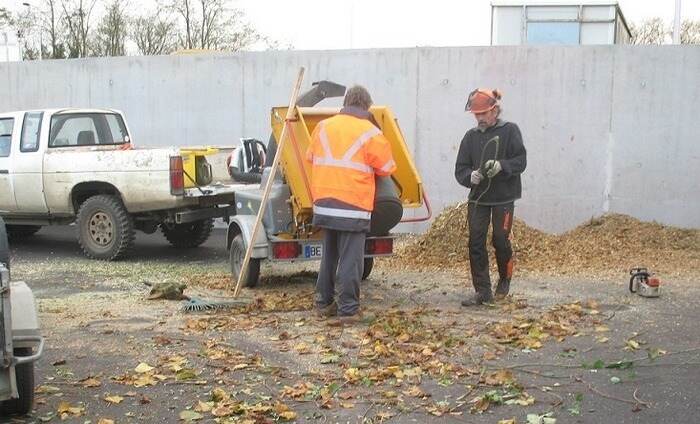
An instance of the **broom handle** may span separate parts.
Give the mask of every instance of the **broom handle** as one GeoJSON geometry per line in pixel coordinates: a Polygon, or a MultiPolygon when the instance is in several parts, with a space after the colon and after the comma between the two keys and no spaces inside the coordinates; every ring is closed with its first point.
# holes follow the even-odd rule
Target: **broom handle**
{"type": "Polygon", "coordinates": [[[282,153],[287,137],[289,122],[294,116],[297,99],[300,89],[304,74],[304,68],[301,66],[291,97],[286,116],[279,139],[275,157],[267,180],[265,186],[261,202],[251,236],[251,240],[247,247],[246,252],[237,281],[233,296],[238,297],[242,282],[248,268],[257,235],[267,203],[271,189],[279,164],[282,153]]]}

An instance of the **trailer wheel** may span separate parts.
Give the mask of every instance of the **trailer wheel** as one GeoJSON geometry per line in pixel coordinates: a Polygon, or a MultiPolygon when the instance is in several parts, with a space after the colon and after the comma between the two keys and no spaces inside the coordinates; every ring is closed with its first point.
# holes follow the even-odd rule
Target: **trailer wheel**
{"type": "Polygon", "coordinates": [[[197,247],[207,241],[210,236],[213,229],[213,219],[205,219],[189,223],[168,225],[161,224],[161,231],[172,246],[180,248],[192,248],[197,247]]]}
{"type": "MultiPolygon", "coordinates": [[[[31,412],[34,401],[34,362],[17,365],[15,369],[17,388],[19,397],[15,399],[10,399],[0,402],[0,411],[3,415],[8,414],[12,414],[25,415],[31,412]]],[[[32,348],[14,348],[14,356],[30,356],[32,353],[32,348]]]]}
{"type": "Polygon", "coordinates": [[[25,225],[6,225],[8,239],[14,241],[23,239],[29,237],[33,235],[41,229],[41,226],[25,225]]]}
{"type": "MultiPolygon", "coordinates": [[[[232,275],[236,282],[239,275],[244,261],[246,250],[246,246],[242,234],[237,234],[232,241],[230,251],[230,263],[232,275]]],[[[260,273],[260,259],[250,257],[247,273],[243,280],[243,286],[251,288],[256,287],[259,281],[260,273]]]]}
{"type": "Polygon", "coordinates": [[[119,259],[127,255],[133,246],[134,238],[134,231],[133,220],[118,197],[110,195],[96,195],[87,199],[80,207],[78,214],[77,223],[79,232],[78,241],[86,256],[90,258],[109,261],[119,259]]]}
{"type": "Polygon", "coordinates": [[[374,258],[372,257],[368,257],[364,258],[364,267],[362,275],[362,280],[366,280],[369,276],[373,268],[374,258]]]}

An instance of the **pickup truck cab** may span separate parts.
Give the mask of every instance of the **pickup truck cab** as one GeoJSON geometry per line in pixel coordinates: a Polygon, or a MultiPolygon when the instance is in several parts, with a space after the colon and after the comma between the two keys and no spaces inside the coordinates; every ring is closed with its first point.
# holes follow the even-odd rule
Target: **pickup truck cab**
{"type": "Polygon", "coordinates": [[[172,245],[184,248],[195,247],[206,241],[212,230],[214,218],[220,217],[226,219],[235,212],[234,191],[241,185],[216,182],[229,180],[226,167],[227,149],[170,147],[164,148],[135,148],[123,114],[117,110],[64,108],[0,113],[0,215],[5,219],[10,240],[30,236],[43,226],[77,224],[79,242],[85,254],[93,259],[112,260],[126,256],[133,246],[135,229],[150,233],[160,229],[172,245]]]}

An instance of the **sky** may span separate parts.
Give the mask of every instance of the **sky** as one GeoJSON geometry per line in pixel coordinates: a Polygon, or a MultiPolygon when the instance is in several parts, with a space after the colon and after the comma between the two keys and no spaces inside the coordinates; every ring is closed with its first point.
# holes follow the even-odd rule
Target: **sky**
{"type": "MultiPolygon", "coordinates": [[[[282,47],[290,45],[295,49],[311,50],[427,46],[455,46],[488,45],[490,41],[490,0],[432,0],[426,1],[404,0],[299,0],[292,1],[271,0],[233,0],[233,4],[244,10],[247,18],[258,31],[279,42],[282,47]]],[[[628,23],[637,22],[647,18],[660,17],[671,25],[674,16],[675,0],[618,0],[619,5],[628,23]]],[[[681,15],[683,19],[700,20],[700,0],[682,0],[681,15]]],[[[40,4],[42,0],[0,0],[0,5],[14,10],[23,9],[22,2],[40,4]]],[[[128,0],[132,10],[142,7],[152,7],[156,0],[128,0]]]]}
{"type": "MultiPolygon", "coordinates": [[[[284,44],[290,44],[296,49],[329,49],[438,46],[488,45],[490,41],[490,0],[437,0],[423,1],[401,0],[298,0],[290,2],[262,0],[237,0],[236,4],[241,7],[258,30],[284,44]]],[[[618,0],[620,7],[628,23],[637,22],[647,18],[660,17],[670,24],[674,21],[675,0],[618,0]]],[[[682,0],[681,13],[682,19],[700,20],[700,0],[682,0]]]]}

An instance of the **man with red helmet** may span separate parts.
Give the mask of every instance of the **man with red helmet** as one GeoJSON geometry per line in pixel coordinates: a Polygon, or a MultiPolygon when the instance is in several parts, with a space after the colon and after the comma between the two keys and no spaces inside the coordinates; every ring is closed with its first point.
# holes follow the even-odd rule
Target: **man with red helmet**
{"type": "Polygon", "coordinates": [[[495,248],[499,275],[499,280],[495,290],[496,299],[504,298],[509,292],[513,268],[513,253],[510,241],[510,235],[513,222],[514,200],[521,198],[521,183],[520,174],[526,169],[526,152],[518,125],[500,119],[501,109],[500,102],[501,94],[498,90],[484,89],[476,89],[469,94],[465,110],[473,114],[477,122],[477,126],[469,130],[462,139],[456,161],[455,176],[460,185],[470,188],[468,210],[469,244],[469,254],[472,282],[476,292],[474,296],[461,302],[463,306],[470,306],[493,302],[493,297],[489,272],[489,263],[486,241],[489,225],[492,221],[492,243],[495,248]]]}

